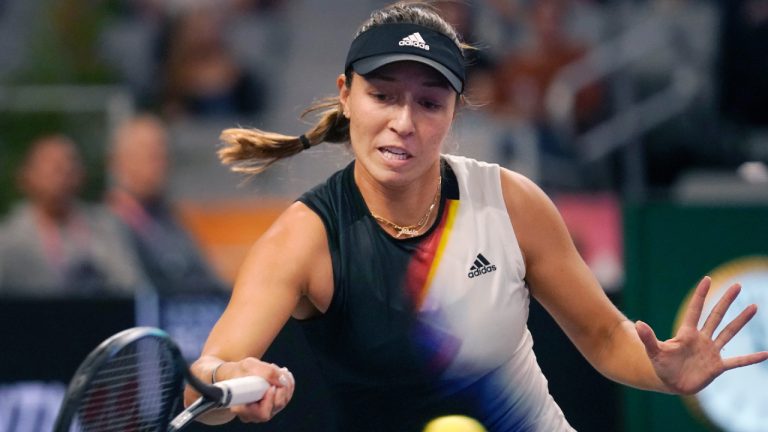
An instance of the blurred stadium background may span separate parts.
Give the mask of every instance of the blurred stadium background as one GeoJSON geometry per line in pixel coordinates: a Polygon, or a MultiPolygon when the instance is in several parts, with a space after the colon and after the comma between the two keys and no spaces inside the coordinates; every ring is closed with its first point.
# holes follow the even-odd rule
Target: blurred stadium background
{"type": "MultiPolygon", "coordinates": [[[[582,253],[612,298],[631,318],[647,320],[661,336],[669,334],[680,303],[699,277],[722,263],[745,255],[768,254],[768,168],[768,3],[758,0],[468,0],[438,4],[467,40],[482,49],[472,56],[469,95],[477,106],[460,112],[446,151],[498,163],[533,178],[555,199],[582,253]]],[[[307,126],[298,116],[313,100],[335,93],[335,82],[356,27],[373,9],[389,2],[371,0],[0,0],[0,218],[19,198],[14,175],[29,141],[45,133],[60,132],[72,138],[83,152],[89,173],[85,197],[97,203],[109,182],[104,160],[110,135],[121,119],[146,111],[160,115],[169,125],[173,150],[170,195],[184,222],[219,275],[230,283],[247,248],[287,204],[351,159],[344,146],[323,145],[280,163],[248,182],[222,168],[215,156],[220,130],[240,124],[299,135],[307,126]]],[[[127,299],[32,299],[0,297],[0,431],[46,431],[68,379],[87,352],[110,333],[139,323],[164,326],[181,342],[192,359],[226,298],[220,296],[168,296],[127,299]],[[50,354],[62,357],[52,366],[50,354]]],[[[590,369],[539,306],[533,305],[531,320],[537,352],[555,398],[578,430],[710,430],[706,421],[677,397],[641,394],[612,385],[590,369]]],[[[275,422],[252,430],[330,430],[321,385],[299,333],[289,324],[269,356],[299,371],[297,400],[275,422]]]]}

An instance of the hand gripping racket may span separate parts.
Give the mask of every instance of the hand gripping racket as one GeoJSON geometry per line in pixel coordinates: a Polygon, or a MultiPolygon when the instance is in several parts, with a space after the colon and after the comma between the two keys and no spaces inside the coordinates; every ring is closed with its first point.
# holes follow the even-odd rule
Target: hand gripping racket
{"type": "Polygon", "coordinates": [[[112,431],[129,432],[178,431],[194,419],[212,409],[259,401],[270,386],[267,381],[259,377],[244,377],[219,382],[213,385],[206,384],[191,374],[178,348],[167,333],[156,328],[146,327],[136,327],[117,333],[103,342],[88,355],[76,372],[68,388],[54,427],[54,432],[86,431],[91,432],[112,431]],[[171,420],[180,403],[185,380],[203,396],[171,420]]]}

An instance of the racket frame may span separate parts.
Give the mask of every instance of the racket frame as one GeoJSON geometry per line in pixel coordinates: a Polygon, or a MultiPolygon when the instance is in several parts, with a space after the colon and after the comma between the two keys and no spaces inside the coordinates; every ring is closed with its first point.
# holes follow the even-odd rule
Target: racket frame
{"type": "Polygon", "coordinates": [[[167,349],[172,360],[174,372],[173,379],[176,394],[163,415],[164,423],[170,422],[180,403],[185,381],[201,394],[206,406],[198,414],[218,404],[224,395],[222,389],[205,383],[196,377],[192,375],[178,347],[165,331],[153,327],[134,327],[120,332],[106,339],[93,350],[89,354],[76,371],[68,387],[54,425],[53,432],[69,432],[73,420],[81,406],[83,399],[90,387],[101,366],[110,360],[120,351],[144,338],[156,338],[162,340],[162,346],[167,349]]]}

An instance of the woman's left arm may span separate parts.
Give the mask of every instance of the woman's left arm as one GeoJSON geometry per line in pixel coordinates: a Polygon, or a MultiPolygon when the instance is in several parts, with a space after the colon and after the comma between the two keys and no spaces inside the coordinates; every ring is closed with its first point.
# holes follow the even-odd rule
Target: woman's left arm
{"type": "Polygon", "coordinates": [[[658,341],[651,328],[646,323],[629,321],[611,302],[576,249],[562,219],[553,203],[539,187],[529,180],[511,171],[503,170],[501,176],[504,198],[526,265],[526,278],[533,296],[541,303],[589,362],[601,373],[612,380],[638,388],[670,393],[689,394],[697,392],[726,370],[756,363],[768,359],[768,351],[725,359],[720,356],[721,349],[756,313],[756,305],[748,306],[716,336],[714,332],[739,291],[739,286],[732,286],[715,307],[702,327],[697,327],[710,282],[708,277],[702,280],[689,304],[683,323],[675,336],[667,341],[658,341]]]}

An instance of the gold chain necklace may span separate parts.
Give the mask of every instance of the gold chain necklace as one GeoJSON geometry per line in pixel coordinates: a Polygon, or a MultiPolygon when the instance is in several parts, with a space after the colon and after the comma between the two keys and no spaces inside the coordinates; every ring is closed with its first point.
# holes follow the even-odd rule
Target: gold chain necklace
{"type": "Polygon", "coordinates": [[[395,238],[400,238],[404,236],[413,237],[419,234],[419,233],[425,226],[429,220],[431,214],[439,201],[441,189],[442,176],[439,176],[437,189],[433,199],[427,211],[419,220],[416,224],[405,226],[401,226],[378,215],[372,212],[371,213],[372,217],[379,222],[397,231],[395,238]]]}

